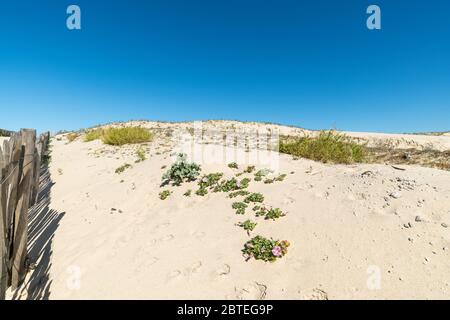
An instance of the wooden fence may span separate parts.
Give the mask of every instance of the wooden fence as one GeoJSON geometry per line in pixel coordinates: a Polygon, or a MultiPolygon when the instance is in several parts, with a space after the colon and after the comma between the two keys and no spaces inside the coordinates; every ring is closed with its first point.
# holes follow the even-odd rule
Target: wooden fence
{"type": "Polygon", "coordinates": [[[23,129],[19,132],[12,134],[9,139],[3,141],[3,146],[0,145],[0,260],[0,300],[4,299],[7,288],[16,289],[25,278],[27,266],[27,241],[28,209],[36,203],[39,191],[39,180],[41,164],[48,154],[49,133],[42,134],[37,139],[35,130],[23,129]]]}

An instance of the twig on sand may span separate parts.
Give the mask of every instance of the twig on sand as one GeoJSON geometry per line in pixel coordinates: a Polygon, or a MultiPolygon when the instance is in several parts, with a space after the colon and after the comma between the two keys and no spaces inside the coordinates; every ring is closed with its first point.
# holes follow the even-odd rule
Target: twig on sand
{"type": "Polygon", "coordinates": [[[395,166],[392,165],[391,167],[397,170],[405,171],[407,169],[403,168],[402,168],[395,166]]]}

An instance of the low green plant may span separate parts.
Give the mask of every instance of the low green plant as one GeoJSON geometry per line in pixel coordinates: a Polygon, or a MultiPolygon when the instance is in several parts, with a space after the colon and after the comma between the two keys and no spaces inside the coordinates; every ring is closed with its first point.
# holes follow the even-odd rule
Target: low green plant
{"type": "Polygon", "coordinates": [[[258,235],[245,243],[242,251],[247,260],[251,258],[258,260],[273,262],[278,258],[283,257],[287,253],[287,249],[290,245],[289,241],[284,240],[282,241],[270,239],[263,237],[258,235]]]}
{"type": "Polygon", "coordinates": [[[310,137],[308,136],[299,138],[285,137],[280,137],[279,152],[289,154],[298,157],[308,158],[316,161],[347,164],[358,162],[363,162],[367,156],[366,146],[357,143],[352,139],[344,134],[340,134],[332,130],[320,132],[318,136],[314,137],[310,137]]]}
{"type": "Polygon", "coordinates": [[[242,227],[243,229],[247,231],[248,234],[250,234],[249,232],[254,230],[254,229],[257,225],[257,223],[250,220],[246,220],[246,221],[238,223],[238,226],[242,227]]]}
{"type": "Polygon", "coordinates": [[[246,173],[251,173],[255,170],[255,166],[251,165],[253,166],[247,166],[247,168],[243,171],[246,173]]]}
{"type": "Polygon", "coordinates": [[[219,182],[223,175],[223,173],[212,173],[210,174],[205,175],[199,180],[198,184],[200,187],[201,188],[212,188],[217,186],[219,182]]]}
{"type": "Polygon", "coordinates": [[[230,178],[232,179],[220,181],[220,185],[219,183],[214,190],[214,192],[228,192],[232,191],[237,190],[239,189],[238,182],[235,178],[230,178]]]}
{"type": "Polygon", "coordinates": [[[268,169],[263,169],[259,170],[254,174],[255,178],[258,177],[262,179],[262,178],[267,176],[268,175],[273,172],[272,170],[268,169]]]}
{"type": "Polygon", "coordinates": [[[146,160],[146,153],[144,148],[142,147],[141,147],[136,151],[136,155],[138,159],[134,162],[137,163],[142,162],[146,160]]]}
{"type": "Polygon", "coordinates": [[[268,211],[268,209],[266,207],[262,206],[255,206],[253,209],[255,212],[256,217],[265,216],[266,216],[266,215],[268,211]]]}
{"type": "Polygon", "coordinates": [[[164,200],[170,196],[172,192],[168,190],[165,190],[159,193],[159,198],[162,200],[164,200]]]}
{"type": "Polygon", "coordinates": [[[274,182],[276,180],[274,179],[265,179],[264,182],[266,184],[270,184],[274,182]]]}
{"type": "Polygon", "coordinates": [[[172,182],[173,185],[180,185],[184,182],[194,181],[200,175],[201,167],[194,163],[188,163],[186,160],[187,156],[184,154],[179,154],[176,161],[167,172],[163,175],[162,179],[167,183],[172,182]]]}
{"type": "Polygon", "coordinates": [[[254,202],[258,202],[262,203],[264,200],[264,196],[260,193],[253,193],[246,197],[247,198],[243,201],[246,203],[254,202]]]}
{"type": "Polygon", "coordinates": [[[183,195],[189,197],[191,196],[192,190],[190,189],[186,191],[183,195]]]}
{"type": "Polygon", "coordinates": [[[228,163],[228,167],[234,169],[238,169],[239,168],[237,163],[235,162],[233,162],[229,164],[228,163]]]}
{"type": "Polygon", "coordinates": [[[235,202],[232,204],[232,208],[236,210],[236,214],[245,214],[245,209],[247,208],[247,204],[246,204],[242,202],[235,202]]]}
{"type": "Polygon", "coordinates": [[[244,189],[248,187],[249,185],[250,179],[248,178],[243,178],[240,182],[239,187],[240,189],[244,189]]]}
{"type": "Polygon", "coordinates": [[[123,165],[117,168],[115,171],[116,174],[120,174],[124,172],[127,169],[132,167],[131,165],[126,163],[126,164],[123,165]]]}
{"type": "Polygon", "coordinates": [[[246,196],[250,194],[250,192],[245,190],[237,190],[239,191],[235,191],[228,194],[229,199],[230,198],[234,198],[240,196],[246,196]]]}
{"type": "Polygon", "coordinates": [[[274,220],[284,216],[286,215],[278,208],[274,208],[276,209],[271,208],[270,211],[269,209],[265,215],[265,219],[267,220],[271,219],[274,220]]]}
{"type": "Polygon", "coordinates": [[[280,182],[285,180],[283,179],[285,179],[287,175],[286,174],[282,174],[275,178],[275,181],[279,181],[280,182]]]}
{"type": "Polygon", "coordinates": [[[201,188],[196,191],[196,195],[201,196],[206,196],[204,195],[208,194],[208,190],[205,188],[201,188]]]}

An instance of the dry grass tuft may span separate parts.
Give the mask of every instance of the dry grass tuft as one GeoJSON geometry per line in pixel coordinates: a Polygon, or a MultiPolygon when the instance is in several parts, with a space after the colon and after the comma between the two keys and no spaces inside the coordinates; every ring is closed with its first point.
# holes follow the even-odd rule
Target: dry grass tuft
{"type": "Polygon", "coordinates": [[[348,164],[365,161],[367,154],[367,150],[365,146],[357,143],[352,139],[344,134],[340,134],[334,131],[321,131],[317,137],[281,137],[279,151],[282,153],[290,154],[297,157],[301,157],[326,163],[337,163],[348,164]]]}
{"type": "Polygon", "coordinates": [[[85,135],[85,141],[87,142],[99,139],[101,139],[105,144],[119,146],[127,144],[134,144],[148,142],[152,141],[154,136],[150,131],[144,128],[138,127],[127,127],[123,128],[96,129],[89,131],[85,135]]]}

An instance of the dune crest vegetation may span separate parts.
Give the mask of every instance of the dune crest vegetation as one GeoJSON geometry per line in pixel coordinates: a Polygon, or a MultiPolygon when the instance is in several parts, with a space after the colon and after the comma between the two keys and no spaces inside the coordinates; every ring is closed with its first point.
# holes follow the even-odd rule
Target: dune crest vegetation
{"type": "Polygon", "coordinates": [[[301,157],[326,163],[333,163],[348,164],[362,162],[366,160],[367,154],[366,146],[357,143],[349,137],[331,130],[329,131],[321,131],[318,136],[314,137],[307,136],[305,137],[281,137],[280,142],[279,151],[282,153],[290,154],[297,157],[301,157]]]}
{"type": "Polygon", "coordinates": [[[89,142],[94,140],[101,139],[103,143],[110,145],[118,146],[128,144],[135,144],[140,143],[149,142],[153,140],[153,134],[148,130],[144,128],[138,127],[127,127],[123,128],[94,129],[86,132],[84,140],[85,142],[89,142]]]}

